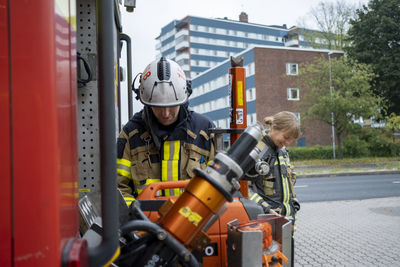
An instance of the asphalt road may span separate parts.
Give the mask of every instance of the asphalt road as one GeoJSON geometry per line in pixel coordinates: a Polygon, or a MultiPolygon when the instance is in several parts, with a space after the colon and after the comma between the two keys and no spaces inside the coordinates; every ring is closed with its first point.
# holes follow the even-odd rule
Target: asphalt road
{"type": "Polygon", "coordinates": [[[297,179],[295,190],[297,197],[301,203],[308,202],[335,201],[340,200],[358,200],[389,197],[400,197],[400,174],[388,174],[386,175],[370,175],[348,176],[327,177],[321,178],[307,178],[297,179]]]}

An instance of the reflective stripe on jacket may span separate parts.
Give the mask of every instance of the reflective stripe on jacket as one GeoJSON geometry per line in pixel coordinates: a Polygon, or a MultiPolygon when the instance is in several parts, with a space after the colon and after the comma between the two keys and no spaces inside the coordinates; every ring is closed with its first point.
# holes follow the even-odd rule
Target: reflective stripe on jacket
{"type": "MultiPolygon", "coordinates": [[[[163,181],[173,181],[190,179],[194,176],[193,169],[198,168],[204,169],[209,161],[213,160],[214,156],[214,143],[213,134],[209,132],[209,128],[215,127],[212,122],[204,116],[193,112],[189,111],[188,118],[181,121],[170,131],[160,131],[159,137],[160,145],[159,150],[157,147],[143,120],[142,112],[136,113],[128,123],[123,128],[118,139],[117,169],[118,179],[118,186],[124,197],[128,205],[141,193],[146,186],[154,182],[163,181]]],[[[172,190],[164,190],[163,195],[168,196],[181,194],[181,189],[176,189],[172,190]]]]}
{"type": "Polygon", "coordinates": [[[270,170],[268,174],[264,176],[260,175],[251,179],[252,184],[249,188],[249,198],[254,201],[260,204],[264,207],[269,206],[278,213],[285,216],[293,218],[296,212],[294,202],[298,203],[294,192],[295,175],[292,171],[292,167],[290,164],[289,155],[286,149],[277,149],[276,146],[269,144],[269,149],[262,158],[269,164],[270,170]],[[263,201],[260,201],[260,196],[263,201]],[[258,197],[252,195],[256,194],[258,197]]]}

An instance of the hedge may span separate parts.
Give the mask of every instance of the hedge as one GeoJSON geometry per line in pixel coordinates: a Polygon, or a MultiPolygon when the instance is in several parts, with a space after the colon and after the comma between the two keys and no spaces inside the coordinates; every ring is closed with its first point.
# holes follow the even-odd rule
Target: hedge
{"type": "MultiPolygon", "coordinates": [[[[381,138],[377,138],[373,141],[368,142],[364,140],[360,140],[356,138],[348,138],[342,143],[343,154],[344,158],[374,157],[389,157],[400,156],[400,142],[393,143],[381,138]]],[[[317,146],[301,147],[289,147],[290,155],[291,160],[300,160],[323,159],[333,159],[332,146],[323,146],[315,145],[317,146]]],[[[338,156],[337,146],[336,148],[336,156],[338,156]]]]}
{"type": "Polygon", "coordinates": [[[317,146],[301,147],[291,147],[289,148],[290,152],[290,156],[291,160],[300,160],[321,159],[333,159],[333,155],[332,146],[323,146],[315,145],[317,146]]]}

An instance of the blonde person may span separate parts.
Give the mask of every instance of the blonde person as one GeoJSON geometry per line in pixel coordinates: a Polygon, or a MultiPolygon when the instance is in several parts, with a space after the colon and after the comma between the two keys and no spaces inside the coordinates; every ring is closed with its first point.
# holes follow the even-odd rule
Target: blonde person
{"type": "MultiPolygon", "coordinates": [[[[263,207],[265,213],[274,214],[278,214],[289,218],[293,220],[293,233],[294,235],[296,212],[300,209],[300,205],[296,197],[294,190],[294,185],[296,181],[296,177],[289,159],[289,153],[286,147],[300,136],[300,125],[298,120],[293,112],[283,111],[271,116],[264,118],[264,122],[268,133],[264,138],[267,145],[268,149],[262,159],[269,164],[269,172],[265,175],[254,175],[251,179],[251,184],[249,187],[249,198],[263,207]]],[[[294,248],[294,239],[292,239],[292,248],[294,248]]],[[[292,250],[292,263],[294,256],[292,250]]],[[[254,170],[249,173],[255,174],[254,170]]]]}

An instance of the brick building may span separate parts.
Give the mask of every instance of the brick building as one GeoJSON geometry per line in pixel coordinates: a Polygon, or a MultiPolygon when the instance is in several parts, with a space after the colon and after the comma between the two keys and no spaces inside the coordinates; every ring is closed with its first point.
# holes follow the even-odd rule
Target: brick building
{"type": "MultiPolygon", "coordinates": [[[[243,56],[246,72],[247,124],[251,125],[262,120],[265,116],[272,115],[280,111],[287,110],[293,112],[301,119],[301,112],[298,104],[304,101],[304,97],[308,89],[297,86],[296,81],[301,64],[313,61],[317,57],[324,57],[328,59],[328,52],[340,55],[344,52],[337,51],[320,50],[271,46],[258,46],[247,49],[235,56],[243,56]]],[[[212,119],[219,128],[229,128],[229,110],[230,106],[229,95],[229,80],[228,71],[230,67],[230,61],[226,60],[204,72],[192,80],[193,94],[190,99],[190,106],[196,111],[204,114],[212,119]]],[[[331,132],[331,127],[325,123],[319,122],[309,122],[302,120],[302,137],[297,141],[297,146],[314,145],[332,145],[331,132]]]]}

